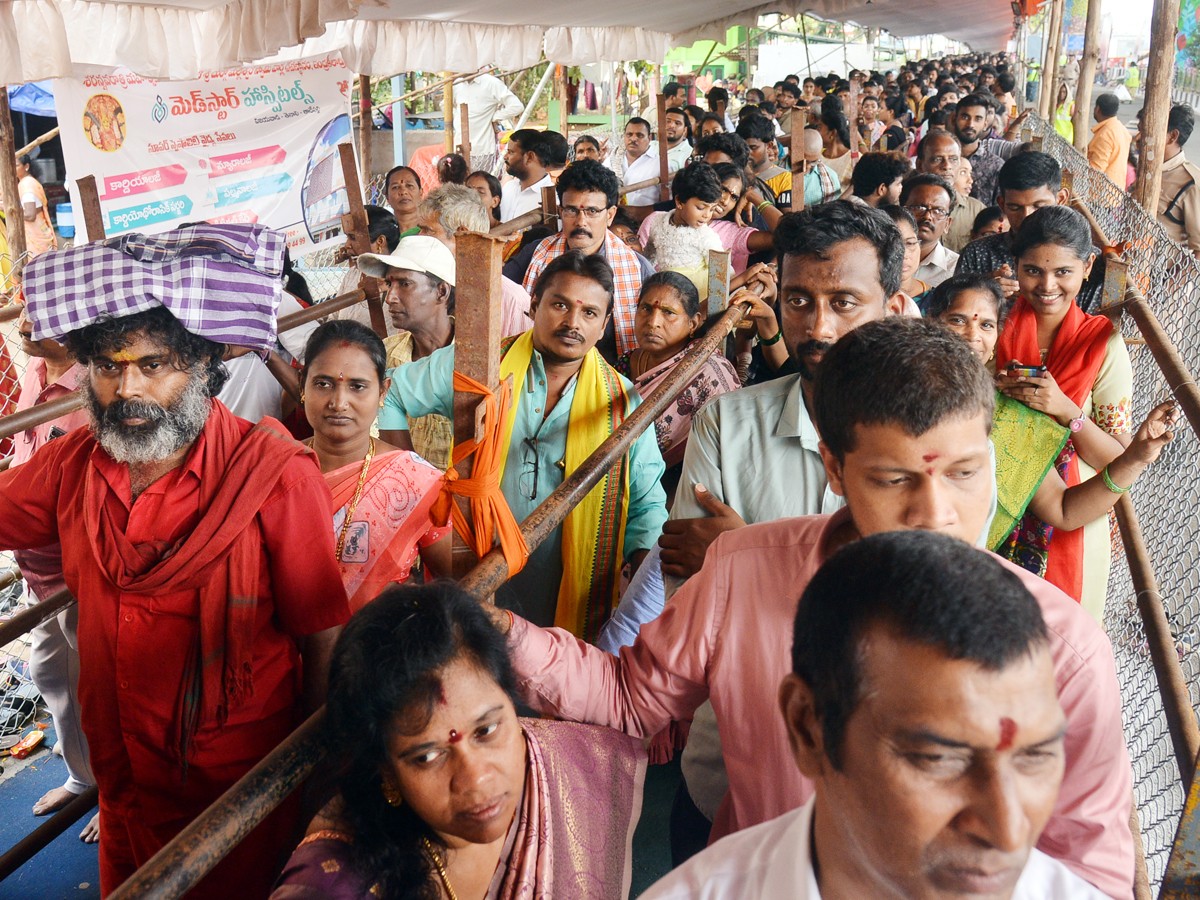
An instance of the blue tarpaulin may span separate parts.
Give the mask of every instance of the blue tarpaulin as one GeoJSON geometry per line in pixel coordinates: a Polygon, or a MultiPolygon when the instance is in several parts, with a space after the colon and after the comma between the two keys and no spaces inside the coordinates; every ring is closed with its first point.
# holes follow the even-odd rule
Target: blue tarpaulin
{"type": "Polygon", "coordinates": [[[49,81],[41,81],[8,87],[10,107],[13,111],[42,116],[54,117],[56,115],[53,94],[49,81]]]}

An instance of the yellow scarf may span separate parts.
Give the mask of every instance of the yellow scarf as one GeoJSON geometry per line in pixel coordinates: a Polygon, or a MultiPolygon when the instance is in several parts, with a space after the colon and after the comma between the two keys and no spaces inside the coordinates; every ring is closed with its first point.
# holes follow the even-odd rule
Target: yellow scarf
{"type": "MultiPolygon", "coordinates": [[[[627,453],[621,457],[579,504],[570,511],[562,526],[562,557],[563,569],[554,624],[585,640],[593,641],[615,605],[623,557],[623,538],[629,498],[627,453]]],[[[616,430],[630,410],[629,396],[620,378],[594,348],[583,358],[568,419],[564,477],[569,476],[616,430]]],[[[500,381],[512,375],[514,387],[523,381],[533,358],[532,330],[516,338],[508,347],[500,366],[500,381]]],[[[501,477],[511,443],[517,408],[524,392],[515,388],[513,404],[503,426],[501,477]]]]}

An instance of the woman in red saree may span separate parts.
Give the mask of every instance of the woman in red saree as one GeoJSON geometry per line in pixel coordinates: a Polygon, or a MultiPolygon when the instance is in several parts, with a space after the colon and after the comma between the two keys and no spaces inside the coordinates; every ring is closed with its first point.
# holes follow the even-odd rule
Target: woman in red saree
{"type": "Polygon", "coordinates": [[[419,555],[436,573],[449,573],[450,527],[437,527],[431,520],[431,510],[440,493],[443,473],[414,453],[390,446],[371,435],[371,428],[390,382],[385,373],[384,344],[369,328],[351,320],[334,320],[319,327],[308,340],[302,377],[301,403],[315,435],[308,443],[315,452],[332,495],[337,559],[352,612],[357,611],[389,584],[406,582],[419,555]]]}
{"type": "Polygon", "coordinates": [[[513,703],[515,681],[505,641],[480,603],[449,583],[391,588],[353,618],[340,637],[330,666],[327,731],[346,737],[336,778],[338,794],[313,824],[284,869],[271,900],[367,900],[371,898],[462,898],[610,900],[627,896],[630,882],[630,843],[638,817],[646,757],[640,741],[607,728],[544,720],[518,719],[513,703]]]}
{"type": "MultiPolygon", "coordinates": [[[[1105,317],[1086,314],[1076,304],[1077,295],[1093,264],[1095,253],[1086,219],[1069,207],[1055,206],[1037,210],[1024,221],[1013,243],[1020,292],[997,344],[997,386],[1004,394],[1050,417],[1070,430],[1070,437],[1056,464],[1068,486],[1076,485],[1107,468],[1132,440],[1130,414],[1133,370],[1120,331],[1105,317]],[[1043,374],[1013,367],[1046,367],[1043,374]]],[[[1108,517],[1073,531],[1054,531],[1027,516],[1022,527],[1023,539],[1044,545],[1048,551],[1046,579],[1080,602],[1102,622],[1110,559],[1108,517]]],[[[1113,491],[1129,487],[1112,483],[1113,491]]]]}

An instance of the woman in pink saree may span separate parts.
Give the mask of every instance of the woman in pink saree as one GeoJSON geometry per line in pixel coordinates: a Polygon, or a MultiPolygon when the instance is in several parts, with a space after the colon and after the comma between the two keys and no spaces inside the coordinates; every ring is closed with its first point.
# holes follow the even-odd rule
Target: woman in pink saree
{"type": "Polygon", "coordinates": [[[482,606],[451,583],[391,588],[352,618],[337,643],[330,666],[327,732],[345,737],[335,798],[318,817],[284,869],[271,900],[366,900],[370,898],[545,898],[623,898],[629,893],[630,844],[639,811],[646,756],[639,741],[607,728],[518,718],[512,701],[514,682],[505,639],[482,606]]]}
{"type": "Polygon", "coordinates": [[[391,446],[370,435],[371,428],[390,383],[384,370],[385,352],[382,341],[369,328],[351,320],[336,320],[320,325],[307,342],[301,402],[314,434],[310,441],[331,492],[336,553],[352,612],[361,608],[389,584],[406,582],[419,555],[436,574],[449,573],[450,528],[435,526],[430,512],[440,493],[443,473],[414,453],[391,446]]]}

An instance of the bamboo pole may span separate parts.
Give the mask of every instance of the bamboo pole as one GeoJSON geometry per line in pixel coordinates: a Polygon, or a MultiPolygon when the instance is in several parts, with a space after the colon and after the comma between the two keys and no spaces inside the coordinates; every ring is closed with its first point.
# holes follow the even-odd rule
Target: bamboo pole
{"type": "Polygon", "coordinates": [[[3,206],[9,250],[12,266],[10,277],[13,282],[19,282],[27,248],[26,243],[23,212],[19,196],[18,181],[15,170],[16,162],[15,133],[13,128],[7,90],[0,86],[0,194],[3,198],[3,206]]]}
{"type": "Polygon", "coordinates": [[[1047,17],[1045,49],[1038,108],[1039,115],[1044,119],[1050,120],[1052,110],[1056,101],[1059,44],[1065,0],[1053,0],[1047,17]]]}
{"type": "Polygon", "coordinates": [[[443,72],[443,111],[444,133],[444,152],[448,154],[454,152],[454,101],[453,78],[451,73],[443,72]]]}
{"type": "Polygon", "coordinates": [[[1092,108],[1092,88],[1099,59],[1099,47],[1101,24],[1101,8],[1102,0],[1087,0],[1087,10],[1083,52],[1075,101],[1075,108],[1073,116],[1073,141],[1076,148],[1085,152],[1090,135],[1090,123],[1092,108]]]}
{"type": "Polygon", "coordinates": [[[1151,48],[1144,85],[1145,97],[1141,129],[1142,149],[1138,179],[1134,187],[1134,198],[1152,218],[1156,218],[1161,188],[1161,172],[1164,155],[1174,70],[1176,28],[1180,12],[1180,0],[1154,0],[1151,24],[1151,48]]]}
{"type": "Polygon", "coordinates": [[[460,130],[459,151],[466,163],[468,172],[472,170],[471,159],[471,154],[472,150],[471,146],[470,123],[469,109],[467,104],[462,104],[459,106],[460,118],[460,130]]]}
{"type": "Polygon", "coordinates": [[[370,181],[372,169],[372,119],[371,78],[366,75],[359,75],[358,82],[360,97],[360,111],[358,137],[359,141],[359,170],[362,174],[362,178],[370,181]]]}
{"type": "Polygon", "coordinates": [[[32,141],[16,151],[16,156],[20,156],[25,154],[60,135],[60,127],[56,126],[49,131],[36,138],[32,141]]]}

